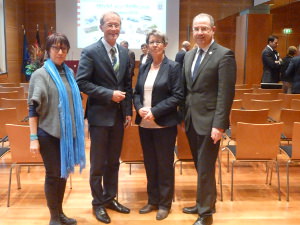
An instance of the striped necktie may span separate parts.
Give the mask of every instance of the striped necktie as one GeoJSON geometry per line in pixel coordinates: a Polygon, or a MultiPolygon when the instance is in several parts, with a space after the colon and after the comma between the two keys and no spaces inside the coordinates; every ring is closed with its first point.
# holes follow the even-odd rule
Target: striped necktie
{"type": "Polygon", "coordinates": [[[114,47],[113,46],[110,50],[111,57],[112,61],[112,65],[115,72],[117,73],[119,69],[119,65],[116,55],[116,48],[114,47]]]}

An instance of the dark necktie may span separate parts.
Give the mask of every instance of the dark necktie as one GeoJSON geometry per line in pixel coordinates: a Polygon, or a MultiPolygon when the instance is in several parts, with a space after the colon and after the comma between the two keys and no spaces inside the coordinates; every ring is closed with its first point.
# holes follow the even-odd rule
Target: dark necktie
{"type": "Polygon", "coordinates": [[[116,51],[115,47],[112,47],[110,51],[112,61],[112,65],[115,72],[117,73],[119,68],[119,63],[117,62],[116,51]]]}
{"type": "Polygon", "coordinates": [[[192,75],[192,79],[194,80],[196,76],[196,74],[199,69],[202,56],[204,52],[201,48],[200,51],[200,53],[198,55],[194,68],[192,75]]]}

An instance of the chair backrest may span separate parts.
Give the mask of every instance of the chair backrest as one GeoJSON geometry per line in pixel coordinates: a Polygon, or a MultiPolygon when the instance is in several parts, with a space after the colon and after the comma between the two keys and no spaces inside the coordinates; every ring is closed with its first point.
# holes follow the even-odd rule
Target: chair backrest
{"type": "Polygon", "coordinates": [[[291,103],[292,99],[300,99],[300,94],[280,94],[279,96],[278,94],[278,99],[283,99],[283,108],[289,108],[287,109],[291,108],[291,103]]]}
{"type": "Polygon", "coordinates": [[[192,155],[190,149],[190,148],[186,134],[182,127],[178,125],[177,128],[177,157],[179,160],[183,160],[192,159],[192,155]]]}
{"type": "Polygon", "coordinates": [[[17,112],[17,120],[20,122],[24,120],[24,118],[28,116],[28,110],[27,99],[10,99],[2,98],[1,101],[1,107],[8,108],[16,108],[17,112]]]}
{"type": "Polygon", "coordinates": [[[22,98],[20,99],[24,98],[24,87],[0,87],[0,92],[6,92],[17,91],[19,95],[18,95],[19,97],[17,98],[22,98]]]}
{"type": "Polygon", "coordinates": [[[138,127],[137,125],[134,125],[130,126],[124,130],[123,144],[122,147],[121,155],[120,157],[122,162],[132,162],[143,161],[143,154],[142,147],[140,141],[138,129],[138,127]]]}
{"type": "Polygon", "coordinates": [[[236,145],[236,160],[275,160],[277,156],[279,148],[280,140],[280,135],[282,131],[283,123],[255,124],[238,122],[237,126],[236,145]]]}
{"type": "Polygon", "coordinates": [[[242,110],[235,109],[231,110],[230,120],[231,128],[231,139],[235,139],[236,135],[236,131],[237,125],[238,122],[251,123],[262,124],[267,123],[268,115],[269,111],[268,109],[252,110],[242,110]]]}
{"type": "Polygon", "coordinates": [[[0,98],[11,98],[9,99],[15,98],[19,98],[19,93],[17,91],[3,92],[0,91],[0,98]]]}
{"type": "Polygon", "coordinates": [[[278,121],[280,120],[280,115],[282,107],[283,101],[282,99],[278,100],[261,100],[251,99],[251,104],[249,108],[250,109],[256,110],[259,109],[269,109],[269,115],[267,115],[273,119],[273,120],[278,121]]]}
{"type": "Polygon", "coordinates": [[[28,93],[29,85],[29,83],[20,83],[20,86],[23,87],[24,87],[24,93],[28,93]]]}
{"type": "Polygon", "coordinates": [[[40,154],[32,154],[30,151],[30,131],[29,126],[12,124],[6,124],[6,129],[8,134],[10,146],[12,163],[39,163],[43,162],[43,161],[40,154]]]}
{"type": "Polygon", "coordinates": [[[237,100],[233,100],[233,103],[231,109],[241,109],[242,107],[242,100],[240,99],[235,99],[237,100]]]}
{"type": "Polygon", "coordinates": [[[278,93],[283,93],[283,89],[265,89],[259,88],[255,90],[255,93],[268,93],[275,94],[276,98],[278,97],[278,93]]]}
{"type": "Polygon", "coordinates": [[[251,99],[264,100],[272,100],[275,98],[269,93],[244,93],[242,97],[242,104],[243,108],[248,109],[251,107],[251,99]]]}
{"type": "Polygon", "coordinates": [[[16,83],[0,83],[0,87],[17,87],[20,86],[16,83]]]}
{"type": "Polygon", "coordinates": [[[300,160],[300,122],[294,122],[293,128],[292,143],[292,156],[291,158],[295,160],[295,159],[300,160]]]}
{"type": "Polygon", "coordinates": [[[12,124],[16,124],[17,122],[17,115],[16,108],[4,108],[0,109],[0,138],[2,138],[8,135],[5,128],[5,124],[9,124],[8,123],[12,124]]]}
{"type": "Polygon", "coordinates": [[[284,123],[283,132],[284,136],[289,139],[293,138],[292,137],[293,126],[294,122],[300,122],[300,110],[286,109],[281,109],[280,119],[281,120],[279,121],[284,123]]]}
{"type": "Polygon", "coordinates": [[[246,88],[248,89],[244,88],[240,88],[242,89],[236,88],[235,90],[235,94],[234,99],[242,99],[243,92],[244,93],[252,93],[253,91],[253,89],[251,88],[246,88]]]}
{"type": "Polygon", "coordinates": [[[292,99],[291,102],[291,109],[298,110],[300,110],[300,99],[292,99]]]}

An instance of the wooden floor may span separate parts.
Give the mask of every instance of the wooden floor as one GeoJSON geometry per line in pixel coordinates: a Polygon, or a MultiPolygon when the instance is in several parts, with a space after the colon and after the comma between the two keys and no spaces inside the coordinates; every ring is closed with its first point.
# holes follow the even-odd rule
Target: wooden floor
{"type": "MultiPolygon", "coordinates": [[[[234,201],[230,201],[230,173],[227,173],[225,167],[225,157],[223,157],[222,166],[224,201],[220,202],[218,196],[217,208],[217,212],[214,216],[214,225],[300,225],[300,168],[295,166],[291,168],[291,175],[290,202],[285,201],[286,193],[286,177],[284,162],[283,158],[280,161],[281,185],[282,201],[278,201],[277,194],[277,185],[276,176],[273,177],[273,185],[270,186],[265,184],[265,169],[264,165],[257,163],[241,164],[237,165],[235,172],[234,201]]],[[[160,221],[155,220],[156,213],[152,212],[148,214],[140,215],[137,211],[147,202],[145,173],[143,165],[132,165],[132,175],[129,175],[129,165],[122,164],[120,168],[119,189],[119,201],[132,209],[129,215],[120,214],[110,210],[108,212],[112,220],[111,224],[116,225],[150,225],[154,224],[165,225],[192,225],[197,218],[197,215],[188,215],[182,213],[182,207],[189,206],[195,204],[196,174],[192,163],[183,163],[183,173],[181,176],[179,163],[176,168],[175,189],[176,194],[175,201],[172,206],[172,210],[167,219],[160,221]]],[[[44,178],[44,169],[41,167],[32,167],[30,173],[27,172],[27,168],[23,167],[21,173],[21,178],[22,188],[18,191],[15,176],[13,178],[11,197],[11,207],[6,207],[10,157],[8,153],[0,162],[0,225],[48,225],[49,215],[44,196],[43,186],[44,178]]],[[[92,213],[89,183],[89,164],[82,174],[79,174],[78,169],[72,177],[73,183],[73,189],[69,189],[69,184],[67,187],[64,203],[64,209],[66,214],[77,219],[79,224],[84,225],[103,224],[96,220],[92,213]]],[[[87,141],[87,159],[89,156],[89,141],[87,141]]]]}

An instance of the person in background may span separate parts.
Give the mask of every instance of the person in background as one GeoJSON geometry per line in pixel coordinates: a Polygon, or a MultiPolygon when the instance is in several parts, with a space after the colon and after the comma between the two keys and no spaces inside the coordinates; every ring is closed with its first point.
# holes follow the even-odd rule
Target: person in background
{"type": "Polygon", "coordinates": [[[291,91],[292,94],[300,94],[300,46],[299,44],[298,51],[298,56],[293,57],[290,61],[289,65],[286,71],[286,76],[290,79],[292,84],[291,91]]]}
{"type": "Polygon", "coordinates": [[[58,33],[54,33],[47,37],[46,44],[46,50],[48,58],[42,67],[36,70],[32,75],[30,80],[28,97],[29,111],[30,139],[30,151],[34,154],[40,153],[44,163],[46,172],[45,181],[45,194],[51,217],[49,225],[73,225],[77,224],[76,219],[68,218],[64,213],[62,207],[67,178],[69,174],[74,171],[74,165],[79,164],[82,170],[85,166],[84,124],[82,104],[79,90],[71,70],[64,62],[70,47],[69,41],[65,35],[58,33]]]}
{"type": "Polygon", "coordinates": [[[150,53],[149,55],[148,47],[149,46],[145,43],[141,45],[141,49],[143,54],[140,57],[140,66],[146,63],[147,62],[151,61],[152,56],[151,55],[150,53]]]}
{"type": "Polygon", "coordinates": [[[278,83],[280,79],[280,75],[281,59],[278,52],[276,51],[278,44],[278,37],[273,35],[272,35],[268,37],[268,44],[265,48],[262,53],[263,72],[262,79],[262,83],[278,83]]]}
{"type": "Polygon", "coordinates": [[[216,43],[214,39],[214,34],[216,30],[213,17],[204,13],[202,13],[193,18],[193,37],[198,47],[186,53],[183,66],[183,82],[185,93],[185,102],[181,106],[183,112],[185,129],[197,172],[197,185],[196,206],[182,208],[184,213],[195,214],[199,216],[193,225],[211,225],[213,222],[213,215],[215,211],[216,196],[217,196],[215,176],[215,165],[219,150],[220,143],[223,133],[229,126],[229,116],[235,92],[236,70],[236,63],[234,53],[230,50],[216,43]]]}
{"type": "Polygon", "coordinates": [[[297,48],[294,46],[290,46],[288,49],[286,57],[285,56],[282,60],[281,69],[281,79],[283,83],[283,89],[284,93],[291,93],[291,86],[292,86],[291,82],[292,82],[291,78],[286,76],[286,71],[292,58],[296,55],[297,51],[297,48]]]}
{"type": "Polygon", "coordinates": [[[98,220],[104,223],[110,223],[111,220],[106,210],[106,208],[122,213],[129,214],[131,210],[119,203],[116,199],[118,186],[119,160],[121,152],[124,130],[131,123],[132,109],[132,96],[131,77],[129,72],[130,64],[128,50],[116,43],[120,33],[121,25],[121,18],[117,12],[105,12],[100,19],[100,28],[104,35],[99,41],[83,49],[79,63],[76,79],[78,85],[81,91],[88,95],[86,111],[86,116],[88,120],[91,141],[90,154],[90,184],[93,200],[92,199],[93,212],[98,220]]]}
{"type": "Polygon", "coordinates": [[[135,123],[139,125],[139,132],[144,158],[144,162],[147,178],[147,183],[148,203],[138,211],[141,214],[149,213],[153,210],[158,209],[156,216],[156,220],[164,220],[168,215],[171,207],[174,190],[174,172],[173,168],[174,156],[174,150],[177,132],[177,126],[179,119],[177,111],[177,107],[183,99],[183,92],[181,82],[181,70],[179,64],[169,59],[165,56],[165,49],[167,45],[167,39],[165,35],[158,31],[154,30],[147,34],[146,41],[149,47],[149,51],[152,56],[151,61],[147,62],[141,66],[134,94],[134,104],[137,114],[135,123]]]}
{"type": "Polygon", "coordinates": [[[191,46],[190,42],[186,41],[183,41],[182,44],[182,49],[176,54],[175,61],[179,63],[181,66],[182,69],[185,53],[186,55],[186,52],[190,50],[191,46]]]}
{"type": "Polygon", "coordinates": [[[130,75],[133,76],[134,76],[135,62],[135,53],[128,48],[129,46],[128,42],[124,40],[124,41],[121,42],[120,45],[127,49],[128,49],[128,53],[130,61],[130,75]]]}

